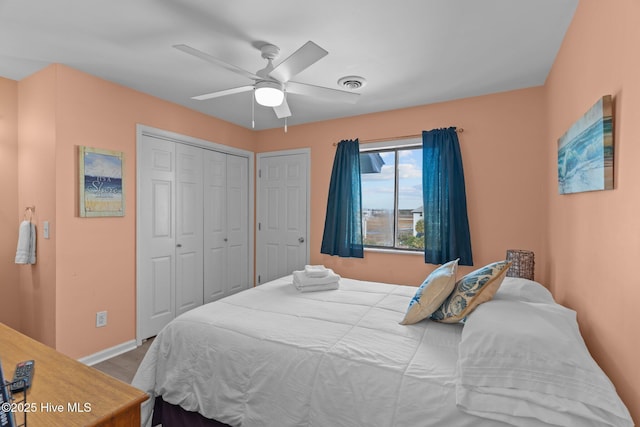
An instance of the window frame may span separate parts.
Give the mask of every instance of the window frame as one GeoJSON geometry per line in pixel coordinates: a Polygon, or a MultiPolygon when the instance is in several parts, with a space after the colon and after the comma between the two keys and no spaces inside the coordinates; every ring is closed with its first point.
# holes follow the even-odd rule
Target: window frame
{"type": "Polygon", "coordinates": [[[393,236],[394,246],[363,245],[365,251],[424,255],[424,249],[403,248],[397,246],[398,212],[399,214],[398,201],[399,178],[398,169],[399,159],[398,150],[407,149],[423,148],[423,142],[421,137],[411,137],[409,138],[397,139],[360,144],[360,153],[375,152],[395,152],[394,177],[394,207],[393,236]]]}

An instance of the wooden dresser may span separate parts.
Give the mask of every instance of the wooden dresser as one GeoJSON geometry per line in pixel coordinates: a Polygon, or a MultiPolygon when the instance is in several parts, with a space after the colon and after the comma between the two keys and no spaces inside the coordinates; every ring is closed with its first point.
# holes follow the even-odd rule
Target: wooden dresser
{"type": "MultiPolygon", "coordinates": [[[[147,394],[121,381],[83,364],[0,323],[0,356],[6,381],[10,381],[13,376],[15,366],[18,362],[32,359],[36,361],[33,382],[27,393],[27,427],[47,427],[98,426],[103,427],[140,426],[140,404],[148,398],[147,394]]],[[[22,414],[16,414],[16,424],[22,423],[22,414]]]]}

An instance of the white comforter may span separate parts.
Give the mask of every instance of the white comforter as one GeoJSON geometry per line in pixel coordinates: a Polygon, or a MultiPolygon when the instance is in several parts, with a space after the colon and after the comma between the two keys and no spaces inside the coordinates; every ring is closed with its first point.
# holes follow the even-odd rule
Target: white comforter
{"type": "Polygon", "coordinates": [[[289,276],[195,309],[177,318],[160,333],[151,346],[132,383],[152,395],[143,407],[143,423],[149,423],[154,397],[160,394],[168,402],[234,426],[316,426],[320,427],[427,426],[500,426],[505,424],[463,413],[456,408],[455,393],[456,363],[462,325],[441,324],[430,321],[408,326],[398,325],[416,288],[342,279],[339,290],[300,294],[295,288],[289,276]]]}
{"type": "Polygon", "coordinates": [[[462,324],[442,324],[427,320],[408,326],[399,325],[416,288],[341,278],[339,290],[305,293],[297,291],[288,276],[190,311],[175,319],[155,338],[132,383],[152,396],[143,405],[143,425],[149,425],[154,398],[160,394],[166,401],[233,426],[386,427],[453,426],[457,427],[540,426],[557,425],[562,426],[633,425],[628,413],[606,377],[591,358],[580,337],[573,312],[555,304],[549,292],[539,284],[521,279],[506,278],[493,301],[482,305],[462,324]]]}

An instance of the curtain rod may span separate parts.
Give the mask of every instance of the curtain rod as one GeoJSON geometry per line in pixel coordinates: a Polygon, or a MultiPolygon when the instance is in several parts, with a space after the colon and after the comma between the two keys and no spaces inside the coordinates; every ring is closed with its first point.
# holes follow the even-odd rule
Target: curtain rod
{"type": "MultiPolygon", "coordinates": [[[[418,134],[406,135],[392,137],[380,138],[364,140],[359,140],[360,143],[368,143],[388,141],[395,140],[407,139],[421,137],[422,133],[418,134]]],[[[460,133],[464,132],[464,128],[458,128],[457,127],[456,132],[460,133]]],[[[334,141],[333,146],[337,146],[337,142],[336,144],[334,141]]]]}

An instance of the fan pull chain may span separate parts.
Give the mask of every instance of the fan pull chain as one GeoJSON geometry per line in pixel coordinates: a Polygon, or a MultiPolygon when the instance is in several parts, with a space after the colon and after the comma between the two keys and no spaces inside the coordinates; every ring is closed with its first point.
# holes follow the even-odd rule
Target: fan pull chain
{"type": "MultiPolygon", "coordinates": [[[[284,133],[287,133],[288,129],[287,125],[287,121],[288,117],[285,117],[284,120],[285,120],[284,127],[284,133]]],[[[286,102],[287,98],[287,93],[285,89],[284,94],[284,102],[286,102]]]]}

